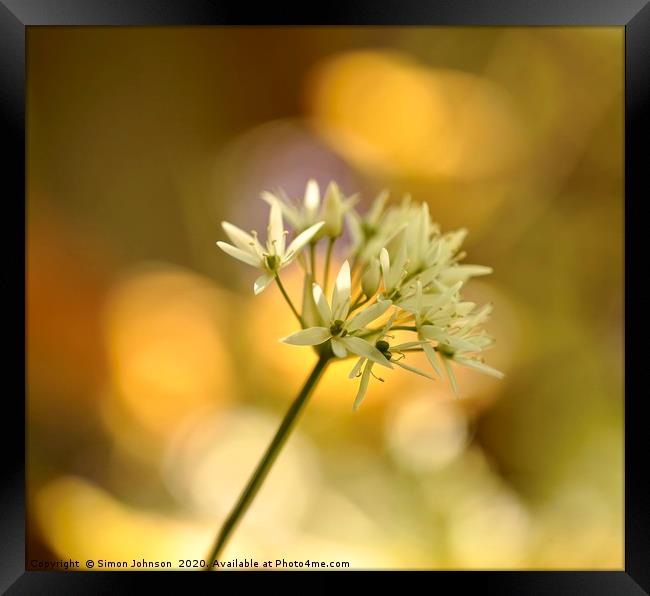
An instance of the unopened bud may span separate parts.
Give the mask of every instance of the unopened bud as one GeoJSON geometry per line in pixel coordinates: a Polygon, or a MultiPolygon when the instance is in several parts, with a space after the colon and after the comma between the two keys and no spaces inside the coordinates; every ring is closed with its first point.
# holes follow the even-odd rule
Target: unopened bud
{"type": "Polygon", "coordinates": [[[380,267],[378,259],[373,258],[367,266],[361,279],[362,289],[366,297],[370,297],[374,295],[379,287],[380,281],[380,267]]]}
{"type": "Polygon", "coordinates": [[[324,200],[323,210],[321,215],[325,222],[323,229],[324,234],[333,238],[337,237],[342,233],[343,221],[343,212],[342,199],[340,190],[335,182],[331,182],[327,188],[324,200]]]}

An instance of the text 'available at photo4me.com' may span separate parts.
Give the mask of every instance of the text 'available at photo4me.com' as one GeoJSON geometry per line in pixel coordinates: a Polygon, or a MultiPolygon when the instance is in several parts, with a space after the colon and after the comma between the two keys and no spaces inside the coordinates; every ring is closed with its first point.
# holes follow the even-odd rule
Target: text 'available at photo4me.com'
{"type": "Polygon", "coordinates": [[[207,561],[203,559],[152,560],[142,558],[129,560],[88,559],[83,561],[73,559],[63,560],[44,560],[34,559],[29,562],[29,570],[50,571],[105,570],[126,569],[134,570],[143,569],[222,569],[226,570],[269,569],[350,569],[350,561],[329,561],[308,559],[300,560],[288,560],[284,558],[263,560],[258,560],[251,558],[235,558],[228,560],[216,561],[207,561]]]}

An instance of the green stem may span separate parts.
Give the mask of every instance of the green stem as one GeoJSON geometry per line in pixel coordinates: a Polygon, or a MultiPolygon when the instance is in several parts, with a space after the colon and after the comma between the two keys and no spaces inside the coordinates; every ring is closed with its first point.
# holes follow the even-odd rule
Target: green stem
{"type": "Polygon", "coordinates": [[[276,271],[275,278],[276,282],[281,292],[291,309],[303,328],[304,328],[304,323],[300,315],[297,310],[294,306],[283,285],[281,281],[278,273],[276,271]]]}
{"type": "Polygon", "coordinates": [[[324,275],[323,290],[325,293],[327,292],[330,263],[333,246],[336,239],[332,237],[329,237],[325,260],[324,271],[324,275]]]}
{"type": "Polygon", "coordinates": [[[363,293],[360,293],[357,297],[353,302],[351,307],[350,308],[350,313],[366,303],[371,299],[367,297],[364,299],[363,293]]]}
{"type": "MultiPolygon", "coordinates": [[[[374,329],[369,329],[364,333],[360,333],[357,337],[365,338],[373,335],[380,332],[382,328],[376,328],[374,329]]],[[[401,326],[396,326],[390,327],[390,331],[398,330],[407,331],[412,331],[416,332],[417,328],[413,326],[401,326]]]]}
{"type": "Polygon", "coordinates": [[[316,261],[315,244],[311,242],[310,247],[310,261],[311,273],[314,280],[316,280],[316,261]]]}
{"type": "Polygon", "coordinates": [[[308,400],[316,385],[327,366],[329,359],[329,355],[320,357],[295,400],[290,407],[271,442],[245,488],[231,512],[223,524],[207,559],[208,565],[205,570],[211,570],[214,563],[218,559],[232,534],[246,512],[264,481],[291,431],[298,417],[308,400]]]}

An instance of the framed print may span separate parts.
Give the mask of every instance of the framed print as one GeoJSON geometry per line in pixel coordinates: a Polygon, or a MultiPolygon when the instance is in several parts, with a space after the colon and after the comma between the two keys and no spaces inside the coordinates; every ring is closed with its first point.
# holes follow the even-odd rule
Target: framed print
{"type": "Polygon", "coordinates": [[[165,571],[204,571],[201,582],[223,582],[230,571],[263,572],[427,572],[432,584],[519,594],[642,594],[650,591],[648,501],[642,404],[631,342],[644,318],[629,284],[645,272],[635,224],[643,220],[650,43],[650,10],[646,2],[569,2],[553,7],[536,2],[374,3],[324,11],[320,16],[252,10],[222,2],[1,2],[0,41],[7,205],[15,209],[5,229],[9,287],[8,327],[24,351],[7,348],[8,372],[20,371],[22,392],[6,393],[2,587],[8,594],[113,592],[165,571]]]}

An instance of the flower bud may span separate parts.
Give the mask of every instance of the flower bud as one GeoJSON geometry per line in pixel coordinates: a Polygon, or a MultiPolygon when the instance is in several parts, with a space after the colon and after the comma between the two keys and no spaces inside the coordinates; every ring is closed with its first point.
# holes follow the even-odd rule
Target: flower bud
{"type": "Polygon", "coordinates": [[[323,324],[315,302],[313,296],[312,288],[313,286],[313,279],[311,274],[306,274],[304,280],[302,303],[302,320],[306,327],[311,327],[323,324]]]}
{"type": "Polygon", "coordinates": [[[316,222],[317,215],[320,205],[320,192],[318,184],[315,179],[310,179],[307,183],[305,193],[304,202],[307,224],[311,225],[316,222]]]}
{"type": "Polygon", "coordinates": [[[343,210],[341,193],[336,182],[331,182],[327,188],[324,200],[323,210],[321,215],[325,222],[323,229],[324,234],[333,238],[340,236],[342,232],[343,222],[343,210]]]}
{"type": "Polygon", "coordinates": [[[374,295],[379,287],[380,279],[380,267],[378,259],[373,258],[369,263],[365,270],[361,280],[362,289],[366,297],[370,297],[374,295]]]}

